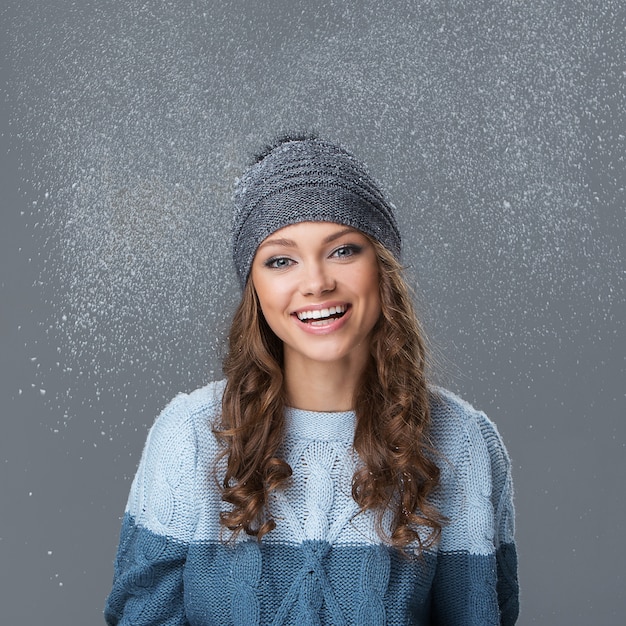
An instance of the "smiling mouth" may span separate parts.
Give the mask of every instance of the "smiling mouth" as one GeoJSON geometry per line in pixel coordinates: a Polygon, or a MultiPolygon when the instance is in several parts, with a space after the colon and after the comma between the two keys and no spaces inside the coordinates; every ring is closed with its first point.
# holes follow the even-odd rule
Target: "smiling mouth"
{"type": "Polygon", "coordinates": [[[328,308],[297,312],[295,315],[302,322],[314,326],[322,326],[330,324],[335,320],[343,317],[348,309],[348,305],[336,305],[328,308]]]}

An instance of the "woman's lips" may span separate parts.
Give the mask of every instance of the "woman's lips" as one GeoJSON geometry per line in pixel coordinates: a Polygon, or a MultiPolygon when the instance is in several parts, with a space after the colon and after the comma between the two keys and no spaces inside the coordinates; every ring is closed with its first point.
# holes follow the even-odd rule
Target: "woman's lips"
{"type": "Polygon", "coordinates": [[[342,327],[350,317],[351,311],[351,306],[347,304],[331,304],[318,307],[311,307],[297,311],[291,315],[298,326],[305,331],[314,334],[327,334],[335,331],[342,327]]]}

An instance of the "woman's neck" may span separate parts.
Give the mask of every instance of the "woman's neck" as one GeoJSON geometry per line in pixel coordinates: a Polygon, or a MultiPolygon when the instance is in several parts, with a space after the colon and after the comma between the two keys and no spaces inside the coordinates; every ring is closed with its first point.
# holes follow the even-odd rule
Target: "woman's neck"
{"type": "Polygon", "coordinates": [[[328,412],[347,411],[353,409],[353,400],[356,387],[359,382],[363,368],[361,363],[347,363],[343,361],[330,362],[308,361],[297,358],[286,360],[284,369],[287,404],[292,407],[306,410],[328,412]]]}

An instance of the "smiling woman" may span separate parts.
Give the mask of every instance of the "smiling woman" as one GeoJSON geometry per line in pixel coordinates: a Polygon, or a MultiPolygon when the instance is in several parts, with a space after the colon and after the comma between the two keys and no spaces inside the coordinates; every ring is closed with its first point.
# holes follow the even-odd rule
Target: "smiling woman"
{"type": "Polygon", "coordinates": [[[264,317],[273,332],[283,342],[283,363],[285,375],[285,390],[291,406],[320,411],[322,405],[344,410],[352,408],[353,391],[369,355],[369,336],[380,315],[378,266],[373,244],[360,231],[330,222],[305,222],[284,227],[261,243],[252,265],[251,279],[264,317]],[[306,382],[312,373],[320,370],[325,379],[336,381],[336,385],[323,396],[309,394],[306,382]]]}
{"type": "Polygon", "coordinates": [[[268,148],[236,183],[232,252],[243,295],[232,322],[224,380],[174,399],[151,430],[130,495],[123,524],[113,586],[105,611],[108,624],[338,624],[457,625],[514,624],[519,614],[510,463],[495,426],[484,415],[450,393],[427,383],[424,338],[399,264],[401,241],[392,209],[362,164],[341,147],[311,137],[286,137],[268,148]]]}

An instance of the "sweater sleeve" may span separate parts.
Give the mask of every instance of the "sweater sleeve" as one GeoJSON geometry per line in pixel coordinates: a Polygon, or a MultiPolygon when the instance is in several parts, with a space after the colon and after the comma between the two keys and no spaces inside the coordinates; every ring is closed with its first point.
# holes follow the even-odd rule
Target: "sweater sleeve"
{"type": "Polygon", "coordinates": [[[443,530],[437,553],[437,566],[432,589],[432,621],[439,626],[456,626],[460,624],[476,626],[514,626],[518,615],[518,597],[516,552],[514,540],[514,525],[513,494],[510,463],[506,450],[495,426],[485,415],[449,392],[441,392],[433,409],[435,437],[441,456],[441,482],[437,505],[448,521],[443,530]]]}
{"type": "Polygon", "coordinates": [[[105,619],[109,626],[186,626],[183,592],[183,570],[190,541],[194,531],[196,514],[194,492],[197,444],[193,421],[185,395],[179,395],[168,405],[155,422],[149,433],[131,490],[124,515],[114,570],[113,586],[105,607],[105,619]]]}
{"type": "Polygon", "coordinates": [[[496,552],[497,578],[497,594],[502,626],[512,626],[516,622],[519,612],[519,588],[517,572],[517,553],[514,535],[515,529],[513,495],[513,486],[510,460],[503,442],[495,425],[480,411],[477,416],[480,429],[488,450],[491,463],[492,485],[492,493],[491,497],[494,514],[494,541],[496,552]]]}

